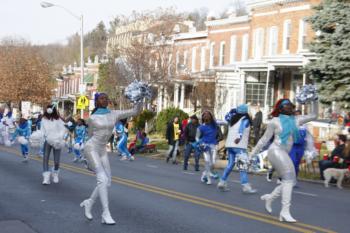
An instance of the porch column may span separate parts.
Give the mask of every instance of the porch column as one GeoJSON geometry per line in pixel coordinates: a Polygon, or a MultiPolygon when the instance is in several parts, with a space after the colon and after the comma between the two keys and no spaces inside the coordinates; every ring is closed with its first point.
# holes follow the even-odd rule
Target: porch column
{"type": "Polygon", "coordinates": [[[164,109],[168,107],[168,99],[169,97],[167,87],[164,87],[164,99],[163,103],[164,101],[163,107],[164,109]]]}
{"type": "Polygon", "coordinates": [[[183,109],[184,108],[184,104],[185,92],[185,84],[181,84],[181,88],[180,103],[180,108],[183,109]]]}
{"type": "Polygon", "coordinates": [[[64,117],[65,115],[64,111],[65,109],[65,101],[63,99],[62,104],[62,113],[64,117]]]}
{"type": "Polygon", "coordinates": [[[178,101],[179,97],[178,99],[179,95],[178,97],[179,91],[179,84],[175,83],[174,86],[174,106],[175,108],[178,107],[178,101]]]}
{"type": "Polygon", "coordinates": [[[157,112],[158,112],[162,111],[162,107],[163,101],[162,102],[163,96],[163,87],[161,84],[158,88],[158,101],[157,112]]]}
{"type": "Polygon", "coordinates": [[[246,98],[244,97],[246,97],[245,88],[245,73],[241,71],[239,75],[240,75],[240,96],[241,96],[239,101],[241,102],[237,103],[238,104],[242,104],[246,102],[246,98]]]}
{"type": "Polygon", "coordinates": [[[270,77],[270,70],[268,67],[267,71],[266,84],[265,94],[264,101],[264,118],[267,119],[268,109],[269,111],[268,102],[268,98],[267,100],[268,96],[269,85],[270,77]]]}
{"type": "MultiPolygon", "coordinates": [[[[303,73],[303,86],[307,85],[306,84],[306,75],[307,74],[303,73]]],[[[305,112],[305,105],[302,105],[302,113],[304,116],[305,112]]]]}

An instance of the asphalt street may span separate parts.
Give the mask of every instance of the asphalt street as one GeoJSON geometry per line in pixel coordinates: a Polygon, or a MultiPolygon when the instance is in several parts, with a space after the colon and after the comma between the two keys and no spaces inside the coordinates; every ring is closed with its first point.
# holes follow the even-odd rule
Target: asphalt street
{"type": "Polygon", "coordinates": [[[209,186],[200,182],[200,172],[195,172],[192,165],[188,171],[184,172],[181,165],[168,164],[164,161],[143,157],[137,157],[135,161],[119,161],[119,156],[110,155],[113,179],[110,191],[110,210],[117,224],[112,226],[107,226],[100,223],[101,206],[98,202],[93,209],[94,220],[86,221],[79,203],[88,197],[95,186],[96,180],[93,173],[89,172],[80,164],[72,163],[73,155],[62,154],[61,164],[60,183],[46,186],[41,185],[42,177],[42,163],[40,158],[33,155],[28,163],[22,163],[18,149],[0,147],[0,233],[4,232],[6,223],[25,227],[32,230],[22,232],[55,233],[101,233],[105,232],[140,233],[203,233],[254,232],[258,233],[305,232],[349,232],[350,200],[350,190],[340,190],[334,187],[326,188],[319,184],[300,182],[294,191],[291,211],[293,215],[300,222],[293,224],[281,223],[277,219],[280,208],[280,199],[276,200],[273,206],[274,213],[270,215],[265,212],[263,203],[260,199],[261,195],[270,192],[275,187],[276,183],[269,183],[261,176],[250,176],[251,184],[258,189],[258,194],[248,195],[241,193],[238,173],[232,173],[229,182],[230,192],[221,192],[216,189],[216,184],[209,186]]]}

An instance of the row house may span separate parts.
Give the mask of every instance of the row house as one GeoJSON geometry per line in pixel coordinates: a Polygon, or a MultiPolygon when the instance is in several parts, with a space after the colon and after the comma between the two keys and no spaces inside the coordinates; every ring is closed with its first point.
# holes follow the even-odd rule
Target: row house
{"type": "MultiPolygon", "coordinates": [[[[283,97],[294,100],[296,91],[304,84],[310,82],[301,69],[311,60],[316,59],[314,54],[310,53],[307,46],[313,39],[315,34],[306,21],[307,17],[313,14],[313,6],[319,4],[321,0],[250,0],[246,2],[248,15],[238,16],[231,12],[226,18],[220,19],[208,17],[205,31],[197,31],[190,22],[181,22],[187,26],[185,31],[176,29],[179,25],[175,26],[171,42],[172,52],[171,56],[173,68],[169,70],[168,79],[164,81],[164,85],[157,85],[157,97],[154,103],[157,107],[158,112],[167,107],[172,106],[178,107],[189,113],[194,112],[198,109],[207,108],[214,111],[216,116],[222,119],[231,108],[242,103],[249,103],[252,107],[253,113],[258,106],[264,109],[265,117],[276,100],[283,97]]],[[[124,32],[113,38],[124,38],[124,32]]],[[[119,44],[128,44],[124,41],[118,41],[119,44]]]]}
{"type": "MultiPolygon", "coordinates": [[[[312,7],[320,3],[320,0],[252,0],[247,2],[249,14],[244,16],[237,16],[233,14],[223,19],[210,19],[206,22],[207,30],[202,32],[191,32],[175,35],[173,45],[176,68],[176,72],[170,76],[174,86],[173,105],[189,112],[193,111],[194,105],[192,89],[200,82],[206,82],[215,86],[215,106],[204,106],[214,110],[217,117],[222,118],[229,109],[242,103],[249,103],[254,111],[257,106],[262,107],[266,116],[275,101],[282,97],[294,100],[296,91],[304,84],[311,81],[302,72],[302,68],[311,60],[315,59],[315,55],[309,52],[307,45],[313,40],[315,34],[305,19],[313,13],[312,7]]],[[[157,104],[162,104],[159,99],[157,104]]]]}
{"type": "MultiPolygon", "coordinates": [[[[59,105],[60,112],[66,115],[74,114],[78,113],[76,107],[77,99],[80,95],[79,85],[81,76],[80,73],[80,66],[79,68],[75,62],[74,65],[69,65],[68,67],[64,67],[61,76],[56,79],[57,83],[55,101],[57,101],[59,105]]],[[[85,63],[84,73],[84,77],[83,81],[86,87],[85,94],[90,100],[90,105],[89,110],[92,110],[94,106],[93,97],[97,90],[98,71],[100,63],[98,55],[97,57],[96,55],[93,62],[89,57],[87,63],[85,63]]],[[[85,110],[84,114],[84,118],[88,116],[89,112],[85,110]]]]}

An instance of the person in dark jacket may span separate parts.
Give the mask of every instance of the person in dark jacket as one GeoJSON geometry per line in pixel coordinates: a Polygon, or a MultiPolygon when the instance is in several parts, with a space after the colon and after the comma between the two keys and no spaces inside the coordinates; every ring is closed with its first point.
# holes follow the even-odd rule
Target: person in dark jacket
{"type": "Polygon", "coordinates": [[[256,145],[259,140],[261,135],[260,132],[262,122],[263,118],[263,115],[260,109],[260,107],[258,107],[258,109],[253,120],[253,124],[251,125],[253,125],[254,135],[254,144],[256,145]]]}
{"type": "Polygon", "coordinates": [[[196,141],[196,137],[197,129],[199,126],[199,121],[196,115],[194,115],[190,117],[190,121],[187,125],[184,130],[184,137],[186,145],[185,144],[184,160],[184,164],[183,169],[187,171],[189,157],[192,152],[194,153],[195,165],[195,171],[199,171],[199,164],[200,152],[193,146],[196,141]]]}
{"type": "Polygon", "coordinates": [[[179,118],[177,117],[175,117],[172,121],[168,123],[166,131],[166,138],[168,141],[169,146],[168,155],[166,161],[167,162],[169,162],[170,158],[172,159],[172,163],[175,164],[177,164],[176,158],[178,149],[181,132],[181,125],[179,122],[179,118]]]}
{"type": "Polygon", "coordinates": [[[349,165],[350,161],[348,153],[346,149],[346,143],[347,139],[345,135],[339,134],[341,135],[337,135],[337,137],[335,141],[336,145],[335,149],[331,152],[331,157],[327,160],[323,160],[319,161],[320,175],[322,180],[324,180],[324,176],[323,172],[328,168],[345,168],[349,165]]]}

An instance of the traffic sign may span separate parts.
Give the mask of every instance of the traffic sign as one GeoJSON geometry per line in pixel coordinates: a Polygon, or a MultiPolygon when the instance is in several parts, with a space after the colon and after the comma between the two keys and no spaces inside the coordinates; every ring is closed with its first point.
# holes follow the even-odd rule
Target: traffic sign
{"type": "Polygon", "coordinates": [[[77,103],[77,109],[82,110],[84,110],[88,105],[89,107],[89,99],[85,96],[83,95],[79,97],[77,103]]]}

